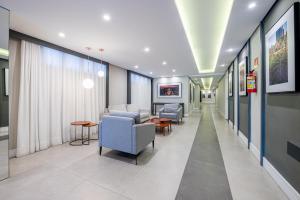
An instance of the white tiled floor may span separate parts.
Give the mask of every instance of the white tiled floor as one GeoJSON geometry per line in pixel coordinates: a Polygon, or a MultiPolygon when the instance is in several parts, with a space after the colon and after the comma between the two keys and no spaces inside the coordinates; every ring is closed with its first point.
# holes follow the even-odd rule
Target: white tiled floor
{"type": "MultiPolygon", "coordinates": [[[[137,167],[133,158],[117,152],[104,149],[102,157],[98,156],[98,145],[95,141],[90,146],[74,147],[67,144],[54,147],[44,151],[20,158],[11,160],[11,178],[0,183],[0,200],[57,200],[61,199],[68,200],[91,200],[95,199],[110,200],[136,199],[140,200],[149,199],[156,199],[170,200],[175,198],[197,129],[200,118],[200,113],[195,113],[190,117],[185,119],[184,125],[174,126],[173,132],[166,136],[157,135],[155,151],[150,144],[139,158],[139,163],[137,167]]],[[[232,194],[234,199],[243,200],[266,200],[287,199],[264,169],[260,167],[256,159],[233,133],[226,122],[212,108],[213,116],[232,194]]]]}
{"type": "Polygon", "coordinates": [[[260,166],[259,162],[251,152],[247,148],[247,147],[228,125],[227,121],[216,112],[214,106],[211,106],[211,109],[214,120],[214,122],[220,145],[227,174],[233,198],[239,200],[286,200],[287,198],[265,169],[260,166]]]}
{"type": "Polygon", "coordinates": [[[151,145],[139,156],[139,165],[135,166],[135,160],[131,157],[108,149],[104,149],[102,157],[98,156],[98,145],[95,141],[91,145],[82,147],[70,146],[67,144],[58,146],[24,157],[11,160],[11,178],[0,183],[0,200],[7,200],[24,199],[28,200],[89,199],[89,200],[96,199],[116,199],[120,200],[125,199],[174,199],[176,195],[180,182],[191,148],[200,119],[197,113],[185,119],[184,125],[174,125],[172,134],[164,136],[157,134],[155,149],[153,152],[151,145]]]}

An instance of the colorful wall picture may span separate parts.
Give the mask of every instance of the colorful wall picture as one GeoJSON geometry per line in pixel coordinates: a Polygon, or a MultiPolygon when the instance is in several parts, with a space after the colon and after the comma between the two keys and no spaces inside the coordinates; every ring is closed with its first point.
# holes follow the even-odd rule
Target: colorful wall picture
{"type": "Polygon", "coordinates": [[[182,84],[180,83],[172,83],[168,84],[160,83],[158,85],[158,97],[162,97],[175,98],[181,98],[181,94],[182,84]]]}
{"type": "Polygon", "coordinates": [[[228,78],[228,92],[230,97],[234,96],[233,95],[233,80],[232,82],[233,78],[233,74],[231,70],[230,70],[228,78]]]}
{"type": "Polygon", "coordinates": [[[271,29],[265,36],[266,44],[266,89],[268,93],[287,92],[295,91],[295,59],[294,20],[294,7],[293,5],[271,29]]]}
{"type": "Polygon", "coordinates": [[[242,96],[246,96],[247,94],[247,56],[244,60],[239,63],[239,95],[242,96]]]}

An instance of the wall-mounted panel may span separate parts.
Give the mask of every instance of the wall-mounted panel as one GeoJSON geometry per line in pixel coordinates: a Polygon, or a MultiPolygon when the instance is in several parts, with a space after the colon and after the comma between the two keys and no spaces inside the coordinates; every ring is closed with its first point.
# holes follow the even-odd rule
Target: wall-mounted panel
{"type": "Polygon", "coordinates": [[[250,60],[251,64],[250,66],[250,70],[255,70],[256,76],[257,93],[251,93],[251,142],[254,146],[257,154],[259,150],[260,152],[261,138],[261,97],[262,93],[261,82],[262,77],[261,76],[261,69],[262,71],[261,64],[261,45],[260,32],[261,30],[259,26],[258,28],[254,33],[250,40],[251,53],[250,54],[251,56],[250,60]]]}
{"type": "Polygon", "coordinates": [[[112,105],[126,104],[127,102],[127,70],[124,69],[116,66],[110,65],[109,68],[109,104],[112,105]]]}
{"type": "MultiPolygon", "coordinates": [[[[248,117],[249,113],[248,106],[248,96],[239,96],[239,129],[248,139],[248,117]]],[[[248,62],[247,65],[248,66],[249,66],[249,61],[248,57],[249,53],[248,45],[246,45],[242,50],[239,55],[239,63],[243,61],[244,61],[248,62]]],[[[239,84],[239,79],[238,82],[239,84]]]]}

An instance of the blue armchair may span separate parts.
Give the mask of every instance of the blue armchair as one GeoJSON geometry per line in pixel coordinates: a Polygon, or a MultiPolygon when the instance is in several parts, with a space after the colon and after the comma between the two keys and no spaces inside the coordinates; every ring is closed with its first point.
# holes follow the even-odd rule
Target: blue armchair
{"type": "Polygon", "coordinates": [[[174,120],[179,124],[180,120],[182,121],[183,115],[182,110],[182,106],[181,108],[180,104],[165,104],[159,111],[159,118],[166,118],[174,120]]]}
{"type": "Polygon", "coordinates": [[[152,142],[152,146],[154,149],[155,131],[155,125],[151,123],[135,124],[135,120],[129,117],[111,116],[104,116],[102,120],[99,125],[99,139],[100,137],[99,144],[100,150],[99,152],[101,157],[102,147],[104,147],[124,152],[131,154],[136,155],[136,165],[137,163],[137,158],[139,154],[146,146],[152,142]]]}

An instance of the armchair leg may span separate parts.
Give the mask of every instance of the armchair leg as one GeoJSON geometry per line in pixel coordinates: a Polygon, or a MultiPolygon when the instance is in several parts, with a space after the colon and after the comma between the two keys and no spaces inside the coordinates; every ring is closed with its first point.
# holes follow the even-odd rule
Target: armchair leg
{"type": "Polygon", "coordinates": [[[101,157],[102,150],[102,146],[100,146],[99,150],[99,154],[101,157]]]}
{"type": "Polygon", "coordinates": [[[152,144],[153,150],[154,148],[155,144],[153,139],[152,144]]]}

